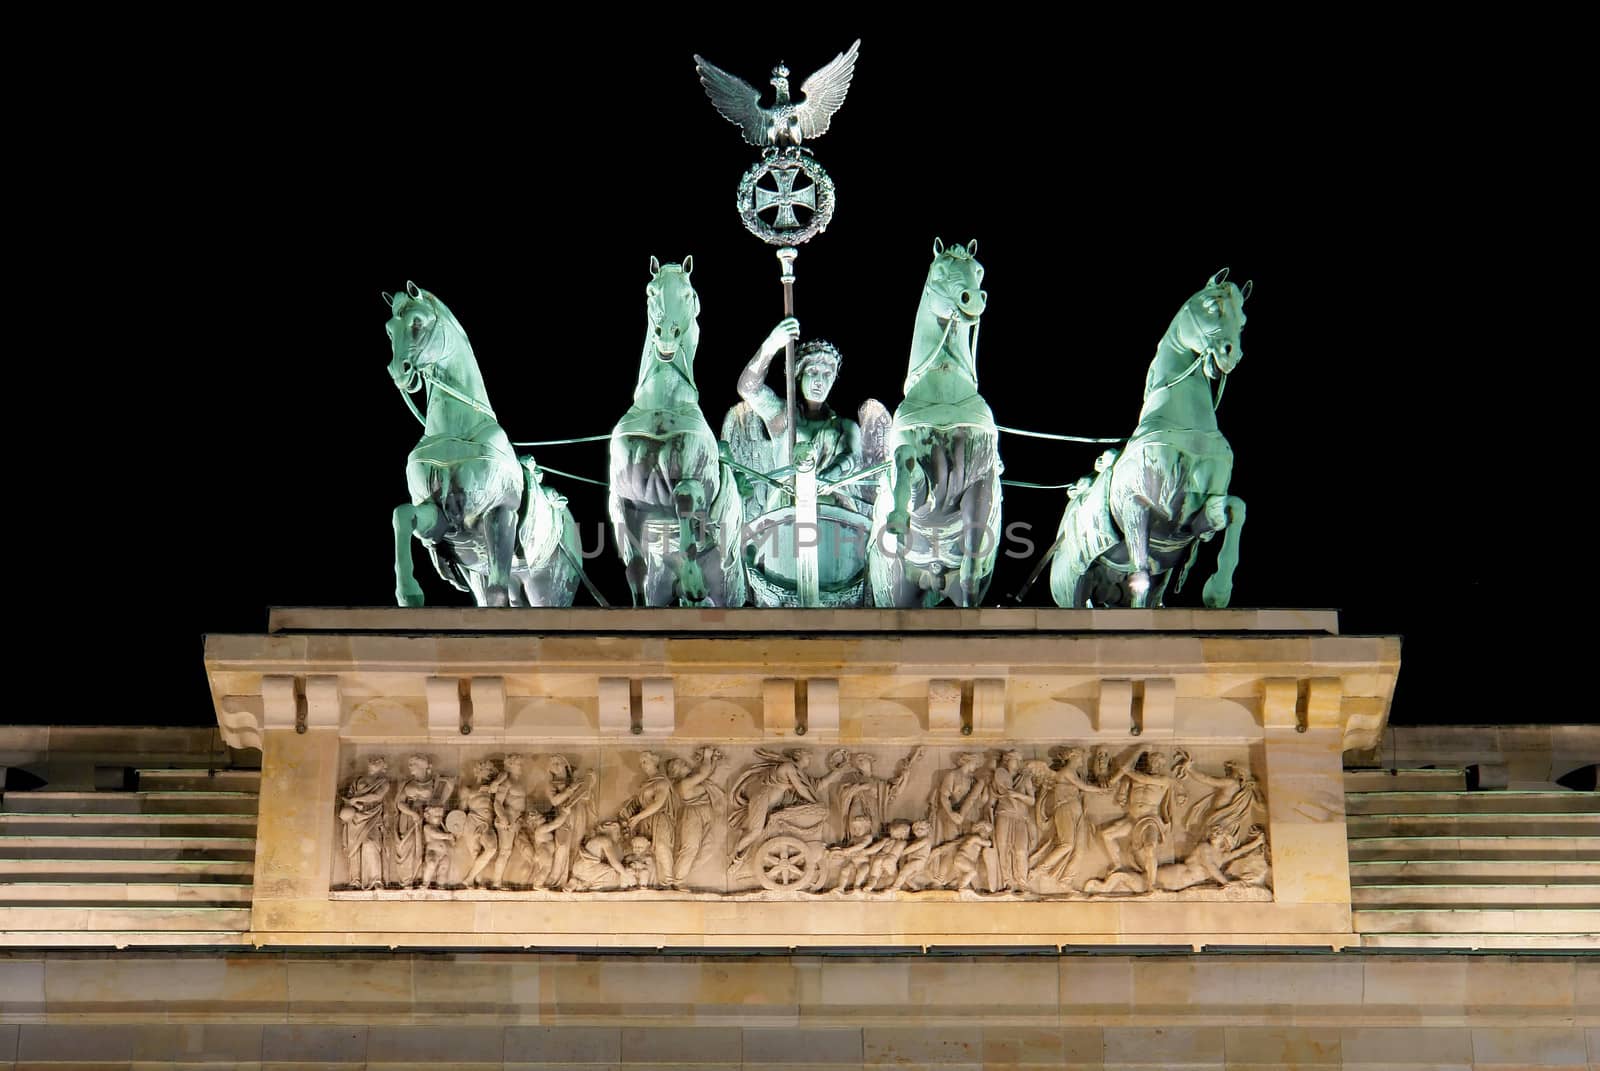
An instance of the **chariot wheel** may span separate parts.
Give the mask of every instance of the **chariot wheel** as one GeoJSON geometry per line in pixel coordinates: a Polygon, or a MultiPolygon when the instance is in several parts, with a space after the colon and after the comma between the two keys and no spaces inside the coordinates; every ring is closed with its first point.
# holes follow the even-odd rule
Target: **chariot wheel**
{"type": "Polygon", "coordinates": [[[815,863],[805,842],[791,836],[778,836],[765,841],[756,852],[755,869],[763,888],[775,891],[785,891],[805,887],[814,876],[815,863]]]}

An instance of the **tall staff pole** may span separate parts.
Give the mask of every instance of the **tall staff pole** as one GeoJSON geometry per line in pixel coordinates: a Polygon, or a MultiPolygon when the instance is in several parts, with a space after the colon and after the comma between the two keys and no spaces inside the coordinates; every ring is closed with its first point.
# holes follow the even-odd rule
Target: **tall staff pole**
{"type": "MultiPolygon", "coordinates": [[[[786,343],[785,377],[786,387],[786,427],[787,451],[790,463],[794,464],[797,441],[797,403],[795,395],[796,361],[796,342],[791,337],[786,343]]],[[[798,255],[797,248],[785,246],[776,250],[776,255],[780,263],[785,318],[793,317],[795,313],[794,292],[794,263],[798,255]]]]}
{"type": "MultiPolygon", "coordinates": [[[[697,75],[718,113],[742,129],[746,143],[763,148],[762,160],[746,171],[739,184],[736,204],[745,229],[775,248],[780,264],[785,318],[794,316],[794,266],[799,246],[827,228],[834,209],[834,183],[801,140],[813,141],[828,130],[833,114],[841,107],[852,80],[860,39],[803,82],[799,101],[791,98],[788,66],[780,63],[772,69],[773,107],[762,107],[759,93],[746,82],[695,55],[697,75]],[[804,222],[796,213],[797,207],[809,213],[804,222]]],[[[795,518],[795,568],[798,600],[802,606],[819,606],[816,516],[816,473],[810,461],[797,458],[796,346],[791,337],[785,345],[785,379],[786,447],[794,474],[795,518]],[[802,541],[802,526],[811,532],[810,543],[802,541]]]]}

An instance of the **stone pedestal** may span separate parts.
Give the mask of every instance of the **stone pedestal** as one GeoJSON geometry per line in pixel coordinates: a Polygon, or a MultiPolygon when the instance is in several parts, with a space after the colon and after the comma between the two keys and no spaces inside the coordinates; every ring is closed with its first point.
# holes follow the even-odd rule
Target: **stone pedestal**
{"type": "Polygon", "coordinates": [[[268,635],[208,637],[205,659],[224,738],[264,750],[250,940],[263,945],[620,947],[1342,946],[1354,942],[1340,755],[1373,745],[1383,728],[1400,658],[1397,638],[1339,636],[1333,613],[1292,611],[287,611],[276,612],[268,635]],[[430,868],[436,888],[414,887],[430,868]]]}

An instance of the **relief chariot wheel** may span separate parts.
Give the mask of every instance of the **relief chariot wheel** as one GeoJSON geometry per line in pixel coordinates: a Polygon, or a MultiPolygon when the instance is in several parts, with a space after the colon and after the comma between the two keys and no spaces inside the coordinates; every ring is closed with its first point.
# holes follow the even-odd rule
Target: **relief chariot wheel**
{"type": "Polygon", "coordinates": [[[806,887],[814,876],[816,864],[806,843],[792,836],[776,836],[764,842],[757,850],[754,862],[757,876],[764,888],[774,891],[788,891],[806,887]]]}

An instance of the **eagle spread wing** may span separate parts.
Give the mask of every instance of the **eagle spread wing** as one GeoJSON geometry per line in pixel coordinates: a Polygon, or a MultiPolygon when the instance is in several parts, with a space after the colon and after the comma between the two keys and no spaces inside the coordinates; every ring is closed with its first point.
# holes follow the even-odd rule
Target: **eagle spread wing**
{"type": "MultiPolygon", "coordinates": [[[[768,145],[768,130],[770,122],[767,112],[759,104],[760,92],[741,79],[711,64],[697,54],[695,60],[700,80],[715,108],[726,119],[740,127],[747,143],[760,147],[768,145]]],[[[832,110],[828,110],[822,121],[824,130],[832,110]]],[[[847,66],[845,73],[844,87],[848,88],[849,70],[847,66]]],[[[839,101],[843,100],[843,88],[838,93],[839,101]]],[[[837,59],[824,72],[839,64],[837,59]]]]}
{"type": "MultiPolygon", "coordinates": [[[[843,104],[850,85],[860,44],[858,38],[850,48],[806,79],[801,88],[803,100],[796,108],[795,115],[800,125],[802,136],[809,140],[820,136],[828,130],[833,115],[843,104]]],[[[724,115],[729,115],[713,93],[713,100],[724,115]]]]}

